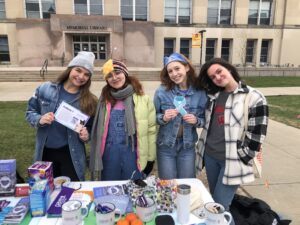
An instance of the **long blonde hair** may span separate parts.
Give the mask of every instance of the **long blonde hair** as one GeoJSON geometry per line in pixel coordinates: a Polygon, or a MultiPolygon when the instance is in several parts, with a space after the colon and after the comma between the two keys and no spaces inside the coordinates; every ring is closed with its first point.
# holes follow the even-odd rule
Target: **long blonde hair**
{"type": "MultiPolygon", "coordinates": [[[[79,99],[80,105],[80,110],[90,116],[94,116],[96,111],[97,101],[97,97],[93,94],[92,94],[90,90],[91,82],[91,75],[89,79],[83,86],[80,86],[80,101],[79,99]]],[[[56,82],[62,84],[66,82],[68,80],[69,76],[70,73],[73,67],[69,68],[68,68],[65,70],[57,77],[56,82]]]]}

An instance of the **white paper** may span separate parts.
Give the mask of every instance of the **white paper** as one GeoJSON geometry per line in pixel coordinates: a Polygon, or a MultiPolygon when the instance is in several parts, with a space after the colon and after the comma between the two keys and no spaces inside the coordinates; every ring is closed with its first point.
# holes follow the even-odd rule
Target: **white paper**
{"type": "Polygon", "coordinates": [[[89,116],[83,113],[79,110],[75,108],[67,103],[63,101],[58,108],[55,114],[55,120],[61,124],[79,133],[79,132],[83,126],[84,127],[87,122],[89,118],[89,116]]]}

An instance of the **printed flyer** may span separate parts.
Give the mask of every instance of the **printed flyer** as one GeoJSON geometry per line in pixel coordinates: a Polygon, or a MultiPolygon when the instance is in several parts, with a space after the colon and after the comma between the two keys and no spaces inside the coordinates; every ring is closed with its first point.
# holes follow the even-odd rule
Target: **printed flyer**
{"type": "Polygon", "coordinates": [[[67,103],[63,101],[58,108],[55,114],[55,120],[65,126],[79,133],[82,127],[84,127],[87,122],[89,118],[89,116],[83,113],[79,110],[75,108],[67,103]]]}

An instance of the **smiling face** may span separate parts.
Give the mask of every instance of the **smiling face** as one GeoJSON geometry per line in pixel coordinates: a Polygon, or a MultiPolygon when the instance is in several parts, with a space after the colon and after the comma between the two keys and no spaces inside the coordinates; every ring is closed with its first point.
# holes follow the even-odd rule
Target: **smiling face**
{"type": "Polygon", "coordinates": [[[124,73],[120,70],[115,70],[113,71],[108,75],[106,79],[108,83],[112,88],[117,89],[121,89],[124,85],[126,81],[126,77],[124,73]]]}
{"type": "Polygon", "coordinates": [[[232,75],[229,70],[219,64],[212,64],[207,71],[207,73],[208,77],[212,80],[215,85],[225,88],[225,91],[231,92],[231,91],[235,90],[238,84],[234,79],[232,75]]]}
{"type": "Polygon", "coordinates": [[[170,78],[170,79],[182,89],[186,89],[187,87],[187,72],[189,71],[189,67],[187,64],[186,66],[179,62],[175,61],[170,63],[167,65],[167,71],[170,78]]]}
{"type": "Polygon", "coordinates": [[[67,83],[69,86],[75,88],[73,89],[78,89],[82,86],[86,84],[89,79],[90,79],[91,75],[89,71],[82,67],[73,67],[70,72],[69,75],[69,79],[68,77],[67,83]]]}

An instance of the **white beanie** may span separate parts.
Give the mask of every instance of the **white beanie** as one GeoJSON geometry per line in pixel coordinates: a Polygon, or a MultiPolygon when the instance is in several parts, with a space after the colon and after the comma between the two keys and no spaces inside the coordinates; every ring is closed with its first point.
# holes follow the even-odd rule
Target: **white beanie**
{"type": "Polygon", "coordinates": [[[90,72],[91,76],[93,73],[95,56],[93,52],[83,51],[81,51],[72,59],[68,65],[68,68],[77,66],[82,67],[86,69],[90,72]]]}

